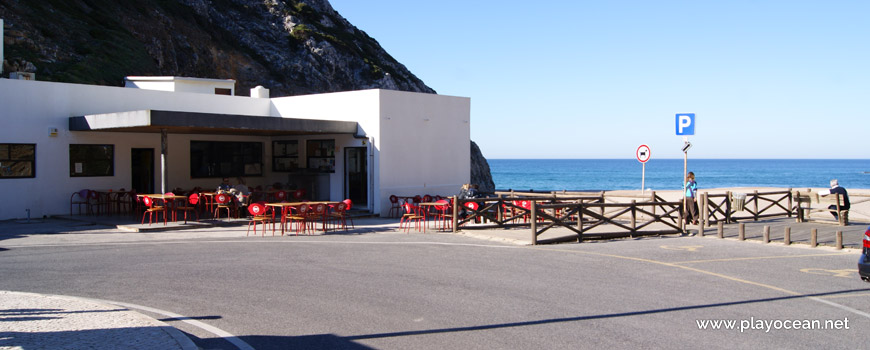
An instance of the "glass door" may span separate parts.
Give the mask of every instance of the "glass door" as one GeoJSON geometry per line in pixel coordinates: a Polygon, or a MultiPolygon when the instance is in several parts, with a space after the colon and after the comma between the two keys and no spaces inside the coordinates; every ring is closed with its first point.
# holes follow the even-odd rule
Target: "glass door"
{"type": "Polygon", "coordinates": [[[367,209],[368,197],[368,190],[367,155],[367,151],[366,147],[349,147],[345,149],[345,160],[344,164],[345,172],[344,181],[345,185],[344,187],[345,197],[351,199],[354,209],[367,209]]]}

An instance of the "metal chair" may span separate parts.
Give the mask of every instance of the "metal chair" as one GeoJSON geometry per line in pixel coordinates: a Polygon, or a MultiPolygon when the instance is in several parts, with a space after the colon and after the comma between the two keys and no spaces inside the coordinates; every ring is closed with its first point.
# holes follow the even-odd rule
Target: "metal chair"
{"type": "Polygon", "coordinates": [[[248,207],[248,211],[251,216],[249,222],[248,229],[246,233],[246,237],[250,232],[250,228],[253,223],[255,235],[257,230],[257,225],[261,223],[263,226],[263,232],[262,236],[265,236],[266,224],[272,223],[272,232],[274,237],[275,231],[274,222],[271,215],[268,215],[268,212],[264,202],[257,203],[251,203],[248,207]]]}
{"type": "Polygon", "coordinates": [[[156,206],[152,198],[146,196],[142,197],[142,202],[146,208],[143,214],[141,224],[144,224],[144,219],[146,214],[149,215],[149,225],[153,224],[153,217],[155,214],[163,213],[164,221],[164,225],[167,225],[167,214],[165,206],[156,206]]]}

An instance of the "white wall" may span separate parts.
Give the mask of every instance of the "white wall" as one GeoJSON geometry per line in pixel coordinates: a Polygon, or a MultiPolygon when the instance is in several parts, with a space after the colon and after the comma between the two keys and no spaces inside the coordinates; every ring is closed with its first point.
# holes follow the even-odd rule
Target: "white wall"
{"type": "Polygon", "coordinates": [[[230,89],[231,95],[235,95],[235,80],[230,80],[208,79],[177,77],[168,76],[166,77],[128,77],[125,81],[125,87],[149,90],[182,92],[208,94],[215,94],[215,88],[230,89]]]}
{"type": "MultiPolygon", "coordinates": [[[[356,121],[367,137],[371,137],[377,140],[379,136],[379,100],[380,90],[363,90],[356,91],[272,98],[272,115],[287,118],[296,118],[345,121],[356,121]]],[[[335,139],[337,151],[335,155],[336,161],[335,173],[329,174],[331,200],[337,201],[345,199],[344,178],[344,147],[368,147],[368,139],[355,138],[350,135],[319,135],[300,138],[300,159],[305,162],[304,143],[310,139],[335,139]]],[[[365,207],[372,209],[373,195],[374,191],[369,187],[369,203],[363,204],[355,203],[354,208],[365,207]]],[[[369,163],[376,159],[377,152],[374,159],[369,153],[369,163]]],[[[369,177],[376,176],[370,170],[369,177]]],[[[369,164],[370,169],[374,168],[369,164]]]]}
{"type": "Polygon", "coordinates": [[[381,116],[380,139],[376,144],[380,153],[380,164],[379,191],[381,214],[386,216],[389,206],[389,195],[409,196],[426,194],[448,196],[457,194],[462,184],[470,182],[470,98],[381,90],[381,116]]]}

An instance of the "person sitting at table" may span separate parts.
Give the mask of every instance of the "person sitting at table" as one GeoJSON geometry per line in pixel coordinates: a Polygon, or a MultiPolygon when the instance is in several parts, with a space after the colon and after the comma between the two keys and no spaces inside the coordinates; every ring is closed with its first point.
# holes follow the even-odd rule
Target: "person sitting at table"
{"type": "Polygon", "coordinates": [[[222,180],[222,183],[218,185],[216,192],[220,193],[223,192],[229,191],[232,187],[232,186],[228,177],[224,177],[222,180]]]}
{"type": "Polygon", "coordinates": [[[236,201],[242,206],[247,205],[247,199],[250,194],[250,190],[247,186],[244,179],[240,177],[236,177],[237,183],[234,187],[229,190],[230,193],[236,197],[236,201]]]}

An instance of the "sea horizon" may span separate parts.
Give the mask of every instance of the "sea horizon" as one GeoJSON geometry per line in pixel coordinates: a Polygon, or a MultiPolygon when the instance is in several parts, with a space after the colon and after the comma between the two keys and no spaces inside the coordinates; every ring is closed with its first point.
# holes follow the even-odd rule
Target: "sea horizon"
{"type": "MultiPolygon", "coordinates": [[[[648,160],[646,167],[634,158],[493,158],[488,160],[495,185],[498,190],[578,191],[642,190],[641,181],[647,190],[677,190],[681,189],[684,168],[682,158],[661,158],[648,160]]],[[[768,187],[789,188],[827,188],[831,179],[837,179],[842,186],[848,189],[870,189],[870,159],[809,159],[787,158],[715,158],[691,159],[687,161],[689,171],[694,172],[700,188],[768,187]]]]}

